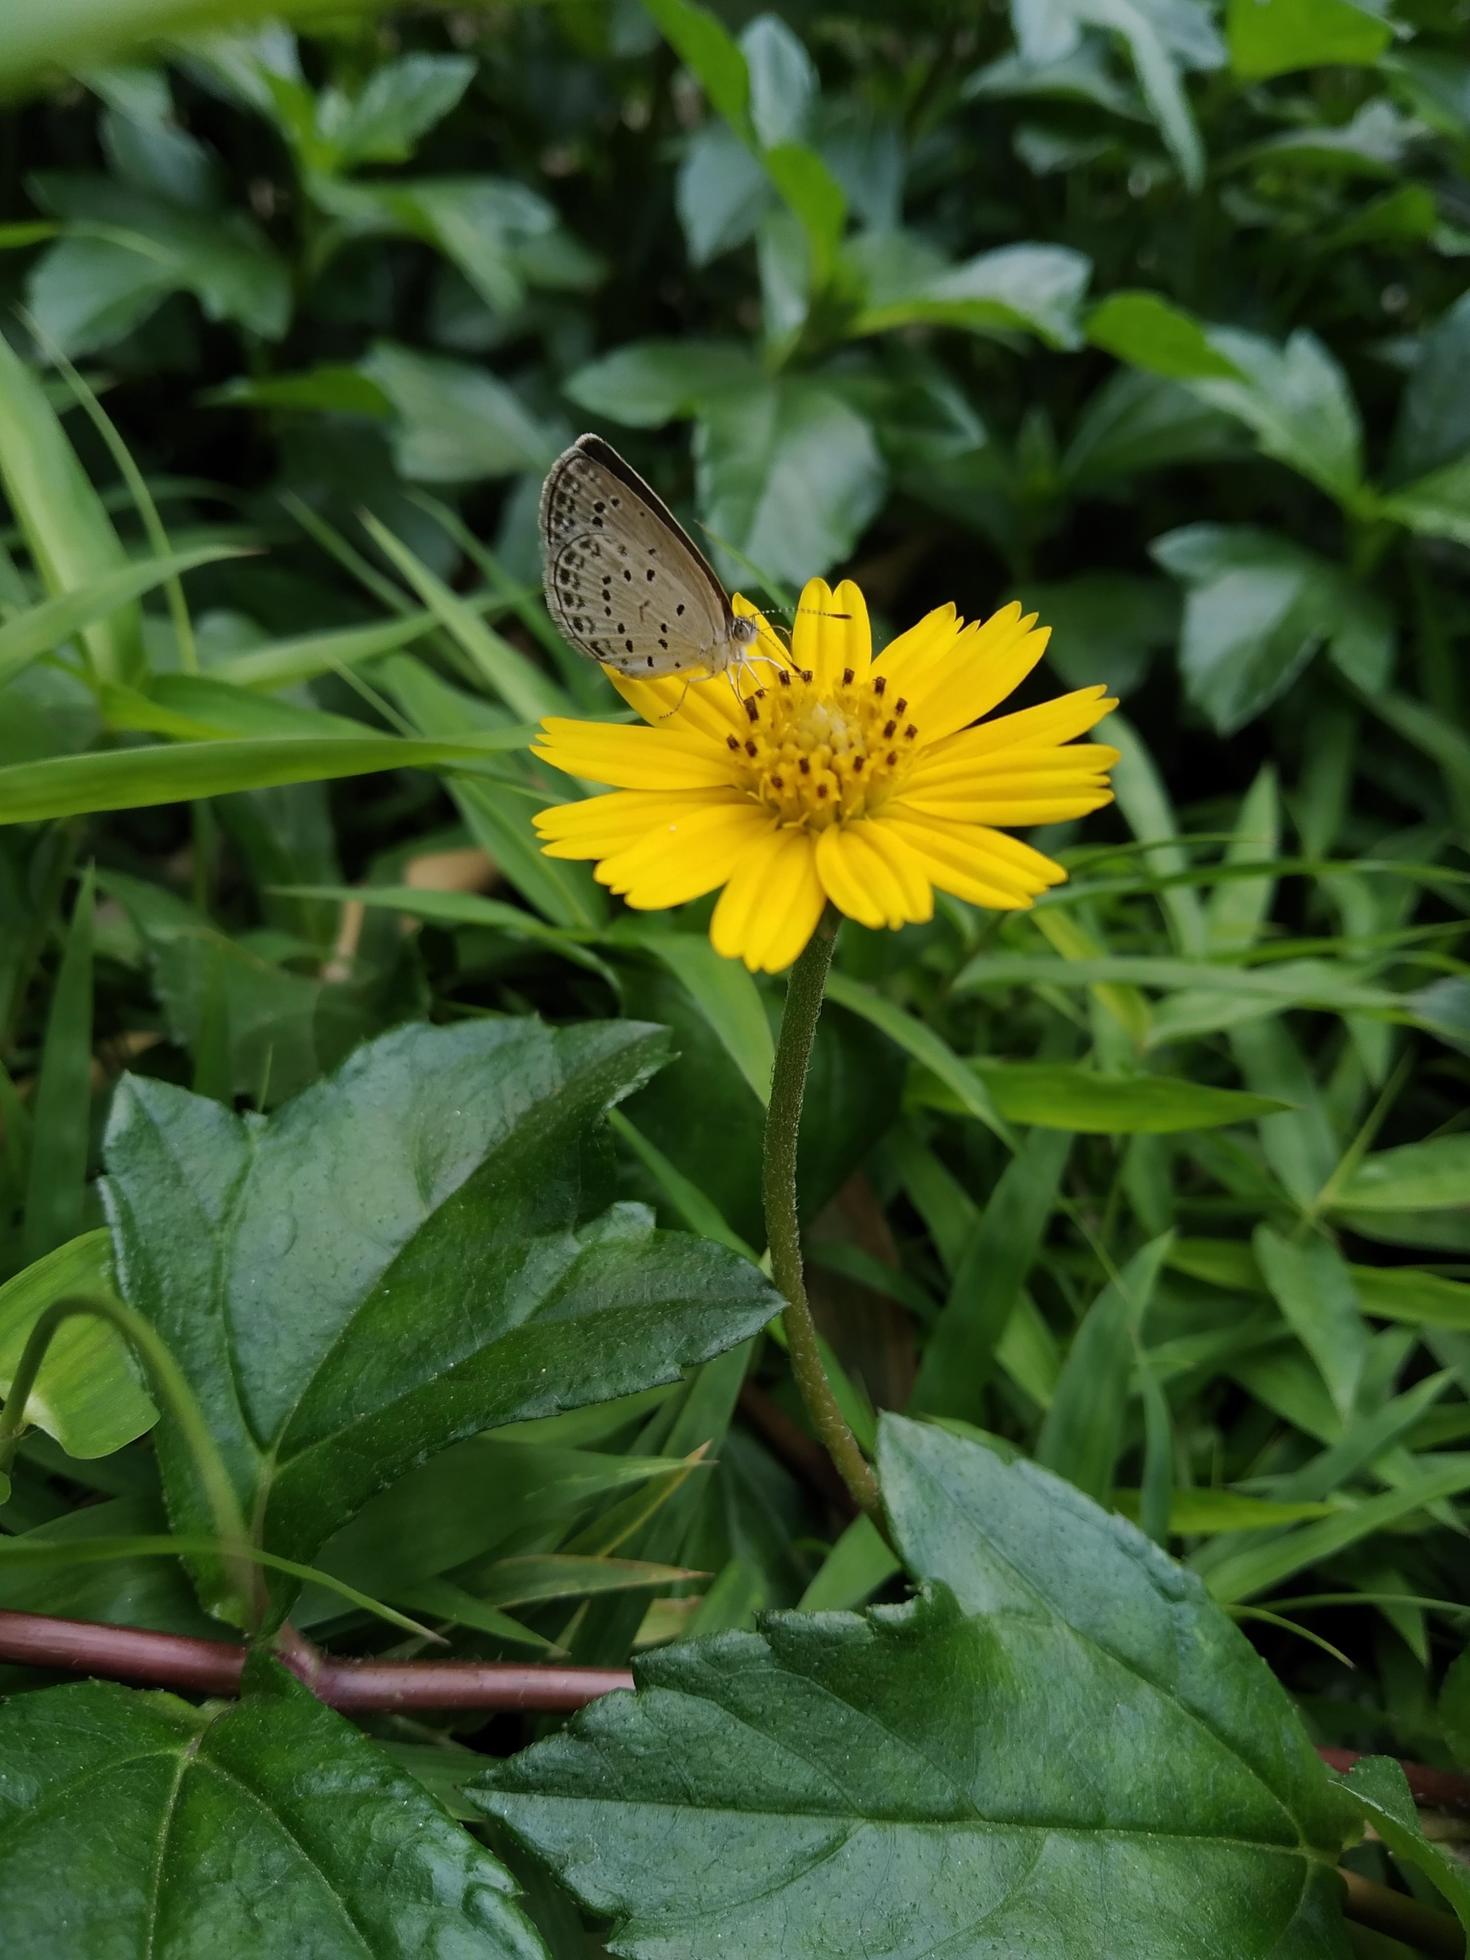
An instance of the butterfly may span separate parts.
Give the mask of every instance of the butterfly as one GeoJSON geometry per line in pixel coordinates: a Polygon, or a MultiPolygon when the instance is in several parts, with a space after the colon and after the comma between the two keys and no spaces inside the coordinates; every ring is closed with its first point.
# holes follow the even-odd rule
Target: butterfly
{"type": "Polygon", "coordinates": [[[756,619],[737,616],[711,564],[656,494],[607,442],[591,433],[580,436],[553,464],[543,486],[540,504],[545,596],[551,617],[564,637],[580,653],[626,676],[642,678],[725,673],[743,667],[760,631],[756,619]]]}

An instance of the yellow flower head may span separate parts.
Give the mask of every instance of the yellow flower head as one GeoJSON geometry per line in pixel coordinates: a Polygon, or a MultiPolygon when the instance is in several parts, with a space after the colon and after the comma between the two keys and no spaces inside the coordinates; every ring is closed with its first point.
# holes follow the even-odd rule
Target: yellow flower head
{"type": "MultiPolygon", "coordinates": [[[[663,909],[723,887],[710,927],[714,948],[756,970],[779,972],[801,954],[828,901],[862,925],[891,928],[931,918],[935,888],[984,907],[1019,909],[1066,876],[1059,865],[994,826],[1039,824],[1079,817],[1111,801],[1106,772],[1119,758],[1113,747],[1074,743],[1117,704],[1100,684],[988,722],[980,720],[1012,693],[1040,659],[1050,634],[1014,602],[985,621],[964,625],[951,604],[934,610],[873,658],[866,604],[856,584],[812,581],[804,588],[788,651],[762,619],[755,666],[739,677],[741,700],[723,677],[687,687],[683,679],[611,680],[646,725],[613,725],[552,717],[543,722],[533,753],[571,775],[609,785],[613,793],[545,809],[534,820],[548,856],[598,860],[596,877],[637,909],[663,909]]],[[[759,617],[737,594],[736,613],[759,617]]]]}

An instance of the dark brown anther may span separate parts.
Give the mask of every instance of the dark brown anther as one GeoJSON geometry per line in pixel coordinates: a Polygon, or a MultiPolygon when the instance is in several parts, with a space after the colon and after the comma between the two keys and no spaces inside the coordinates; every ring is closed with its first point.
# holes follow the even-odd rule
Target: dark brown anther
{"type": "Polygon", "coordinates": [[[886,724],[884,728],[883,733],[885,739],[891,739],[895,734],[897,727],[897,721],[891,718],[886,724]]]}
{"type": "Polygon", "coordinates": [[[801,674],[803,681],[809,684],[813,681],[813,670],[809,669],[802,669],[801,674]]]}
{"type": "Polygon", "coordinates": [[[758,707],[755,699],[747,698],[743,704],[749,721],[754,724],[758,721],[759,717],[758,707]]]}
{"type": "Polygon", "coordinates": [[[911,740],[915,738],[917,734],[917,729],[915,725],[911,723],[906,726],[904,731],[905,739],[911,740]]]}
{"type": "Polygon", "coordinates": [[[853,774],[857,774],[861,772],[864,766],[866,758],[862,755],[858,755],[853,758],[852,765],[853,774]]]}
{"type": "Polygon", "coordinates": [[[873,691],[877,697],[882,698],[886,689],[886,675],[880,674],[873,680],[873,691]]]}
{"type": "Polygon", "coordinates": [[[783,687],[789,687],[791,683],[790,674],[785,668],[778,670],[779,684],[783,687]]]}
{"type": "Polygon", "coordinates": [[[823,783],[818,783],[816,792],[819,800],[827,798],[828,793],[828,786],[823,783]]]}
{"type": "Polygon", "coordinates": [[[852,685],[855,679],[855,671],[850,667],[846,667],[843,672],[843,685],[852,685]]]}
{"type": "Polygon", "coordinates": [[[758,750],[757,746],[753,740],[747,740],[744,746],[747,754],[754,760],[758,755],[758,750]]]}
{"type": "Polygon", "coordinates": [[[783,778],[779,775],[774,774],[770,777],[770,781],[773,788],[779,791],[784,790],[784,783],[783,778]]]}
{"type": "Polygon", "coordinates": [[[738,752],[740,748],[740,744],[737,738],[732,734],[727,735],[727,745],[731,751],[738,752]]]}
{"type": "Polygon", "coordinates": [[[895,766],[898,760],[896,752],[890,751],[886,759],[889,766],[895,766]]]}
{"type": "Polygon", "coordinates": [[[895,703],[894,710],[895,714],[900,716],[904,714],[907,708],[908,704],[905,697],[900,696],[895,703]]]}
{"type": "Polygon", "coordinates": [[[802,775],[809,775],[811,766],[808,758],[804,756],[799,759],[799,768],[802,775]]]}

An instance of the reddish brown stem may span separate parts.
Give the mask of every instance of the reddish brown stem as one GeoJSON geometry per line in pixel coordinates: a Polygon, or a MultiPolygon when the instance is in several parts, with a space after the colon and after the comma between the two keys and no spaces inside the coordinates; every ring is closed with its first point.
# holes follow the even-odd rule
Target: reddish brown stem
{"type": "MultiPolygon", "coordinates": [[[[344,1711],[396,1709],[479,1709],[506,1711],[570,1712],[605,1694],[633,1687],[632,1674],[622,1669],[445,1661],[398,1662],[333,1658],[294,1634],[280,1643],[278,1656],[324,1703],[344,1711]]],[[[247,1650],[239,1644],[11,1611],[0,1611],[0,1660],[164,1687],[184,1692],[223,1695],[237,1694],[247,1650]]]]}

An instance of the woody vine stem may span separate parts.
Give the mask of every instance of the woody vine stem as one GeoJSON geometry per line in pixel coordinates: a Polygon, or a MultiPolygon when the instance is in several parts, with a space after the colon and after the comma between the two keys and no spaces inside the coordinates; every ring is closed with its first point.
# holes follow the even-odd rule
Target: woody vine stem
{"type": "Polygon", "coordinates": [[[797,1201],[797,1153],[801,1114],[812,1049],[837,931],[838,917],[829,905],[806,948],[791,970],[777,1043],[764,1137],[763,1188],[766,1229],[773,1277],[787,1303],[782,1315],[793,1374],[814,1428],[858,1509],[880,1523],[880,1500],[876,1478],[838,1404],[822,1360],[818,1336],[806,1294],[797,1201]]]}

